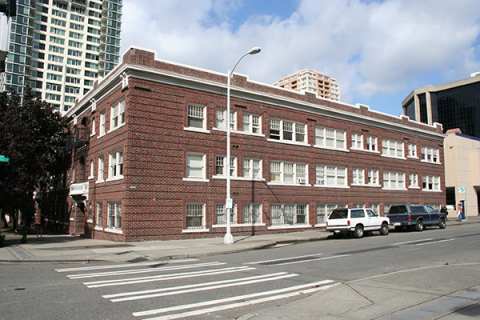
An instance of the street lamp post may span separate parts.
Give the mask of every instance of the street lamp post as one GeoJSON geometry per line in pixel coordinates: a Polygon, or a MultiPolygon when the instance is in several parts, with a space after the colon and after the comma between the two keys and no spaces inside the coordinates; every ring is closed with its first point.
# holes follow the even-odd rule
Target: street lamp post
{"type": "Polygon", "coordinates": [[[231,194],[230,187],[231,183],[230,170],[230,163],[231,159],[230,148],[231,148],[230,143],[230,94],[231,80],[234,71],[239,62],[246,56],[256,54],[262,50],[258,47],[254,47],[249,51],[239,58],[233,67],[232,70],[228,70],[227,91],[227,120],[226,124],[227,128],[227,148],[226,171],[227,182],[226,191],[226,224],[227,222],[226,233],[224,239],[224,244],[233,244],[233,237],[231,233],[231,210],[233,206],[233,202],[231,198],[231,194]]]}

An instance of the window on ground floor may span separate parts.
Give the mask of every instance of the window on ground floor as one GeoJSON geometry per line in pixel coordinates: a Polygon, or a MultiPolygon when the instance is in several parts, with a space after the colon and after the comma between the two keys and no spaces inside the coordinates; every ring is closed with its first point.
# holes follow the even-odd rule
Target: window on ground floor
{"type": "Polygon", "coordinates": [[[262,223],[261,204],[244,204],[243,207],[243,220],[244,224],[258,224],[262,223]]]}
{"type": "Polygon", "coordinates": [[[205,204],[203,203],[190,203],[186,205],[186,228],[189,229],[204,229],[205,227],[205,204]]]}
{"type": "MultiPolygon", "coordinates": [[[[216,212],[215,219],[215,223],[218,225],[226,225],[227,223],[227,216],[226,214],[227,210],[225,207],[225,203],[221,203],[223,204],[216,204],[216,209],[215,214],[216,212]]],[[[230,223],[233,224],[237,224],[237,206],[235,203],[230,211],[230,223]]]]}
{"type": "Polygon", "coordinates": [[[339,208],[347,208],[347,204],[317,204],[317,215],[316,224],[325,224],[326,219],[328,216],[334,209],[339,208]]]}
{"type": "Polygon", "coordinates": [[[120,229],[121,227],[121,208],[122,206],[120,202],[109,202],[108,205],[108,226],[109,228],[113,228],[120,229]]]}
{"type": "Polygon", "coordinates": [[[306,225],[308,222],[308,206],[303,204],[276,204],[271,206],[271,226],[277,226],[288,225],[286,226],[295,225],[306,225]]]}

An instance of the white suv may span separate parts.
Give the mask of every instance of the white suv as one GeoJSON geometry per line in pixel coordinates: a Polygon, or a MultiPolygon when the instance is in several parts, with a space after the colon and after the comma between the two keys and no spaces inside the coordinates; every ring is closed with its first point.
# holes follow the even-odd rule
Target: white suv
{"type": "Polygon", "coordinates": [[[339,236],[343,234],[353,234],[354,237],[359,238],[363,237],[364,232],[375,231],[380,231],[380,235],[388,235],[390,220],[388,217],[379,217],[373,210],[366,208],[337,208],[339,209],[334,209],[327,219],[326,226],[326,230],[332,232],[335,236],[339,236]]]}

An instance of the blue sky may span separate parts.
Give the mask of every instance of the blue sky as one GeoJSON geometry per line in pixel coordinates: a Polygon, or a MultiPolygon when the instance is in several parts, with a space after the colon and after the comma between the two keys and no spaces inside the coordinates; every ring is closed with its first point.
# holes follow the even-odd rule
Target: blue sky
{"type": "Polygon", "coordinates": [[[401,102],[413,89],[429,85],[436,85],[469,77],[471,73],[480,71],[480,0],[334,0],[124,0],[122,35],[122,53],[129,47],[133,45],[156,51],[159,58],[225,73],[231,68],[238,58],[254,46],[262,47],[262,53],[247,57],[237,67],[236,72],[246,74],[253,80],[271,84],[283,77],[305,68],[309,68],[336,78],[341,90],[341,101],[352,104],[360,103],[368,105],[374,110],[396,115],[401,114],[401,102]]]}

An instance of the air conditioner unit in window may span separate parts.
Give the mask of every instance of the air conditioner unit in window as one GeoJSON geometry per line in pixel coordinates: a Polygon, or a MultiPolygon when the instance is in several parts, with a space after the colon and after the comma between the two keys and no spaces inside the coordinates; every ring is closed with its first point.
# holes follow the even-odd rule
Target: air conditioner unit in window
{"type": "Polygon", "coordinates": [[[317,185],[325,185],[325,180],[323,179],[318,179],[317,181],[317,185]]]}
{"type": "Polygon", "coordinates": [[[298,178],[297,181],[298,184],[306,184],[306,179],[304,178],[298,178]]]}

